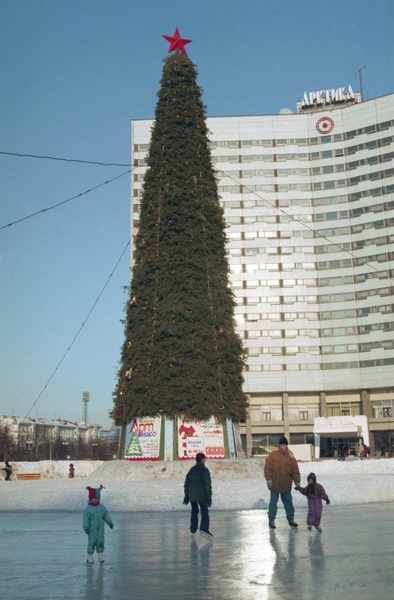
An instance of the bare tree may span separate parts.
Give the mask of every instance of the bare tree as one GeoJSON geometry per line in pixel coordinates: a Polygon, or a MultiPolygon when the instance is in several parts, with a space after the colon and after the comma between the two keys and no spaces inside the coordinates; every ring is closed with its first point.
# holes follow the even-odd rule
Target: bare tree
{"type": "Polygon", "coordinates": [[[0,425],[0,455],[3,461],[9,460],[16,449],[16,445],[15,440],[12,434],[8,425],[0,425]]]}

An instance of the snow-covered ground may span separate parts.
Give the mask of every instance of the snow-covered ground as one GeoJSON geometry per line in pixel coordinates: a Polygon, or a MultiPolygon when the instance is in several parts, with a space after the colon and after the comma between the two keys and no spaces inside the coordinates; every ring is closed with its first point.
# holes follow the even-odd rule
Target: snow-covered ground
{"type": "MultiPolygon", "coordinates": [[[[102,501],[109,511],[122,512],[191,510],[183,505],[183,483],[187,470],[193,465],[192,461],[132,463],[128,461],[74,461],[75,479],[68,479],[68,461],[52,461],[11,463],[14,468],[13,480],[9,482],[0,481],[0,511],[22,511],[53,510],[82,511],[87,501],[86,486],[98,487],[101,483],[106,488],[102,492],[102,501]],[[43,476],[40,481],[16,481],[15,473],[39,473],[43,476]]],[[[394,501],[394,458],[347,461],[329,460],[299,463],[302,484],[306,485],[307,476],[312,470],[317,476],[317,480],[325,487],[333,506],[394,501]]],[[[213,486],[213,500],[212,509],[233,510],[266,509],[268,505],[269,495],[263,474],[264,460],[260,459],[207,461],[206,465],[211,471],[213,486]]],[[[305,498],[295,491],[293,495],[295,506],[306,506],[305,498]]]]}
{"type": "MultiPolygon", "coordinates": [[[[42,478],[49,479],[60,479],[68,478],[69,474],[69,467],[72,461],[59,461],[43,460],[45,461],[33,462],[19,462],[9,461],[13,468],[13,472],[12,479],[16,479],[16,474],[35,473],[40,473],[42,478]]],[[[103,464],[103,461],[74,461],[73,463],[75,470],[74,476],[77,478],[82,477],[87,477],[99,467],[103,464]]],[[[4,472],[1,472],[0,478],[4,479],[4,472]]]]}

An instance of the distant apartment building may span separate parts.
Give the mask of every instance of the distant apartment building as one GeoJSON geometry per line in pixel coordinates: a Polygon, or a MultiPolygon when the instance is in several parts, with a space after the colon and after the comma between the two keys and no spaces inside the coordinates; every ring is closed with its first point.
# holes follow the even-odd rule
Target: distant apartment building
{"type": "MultiPolygon", "coordinates": [[[[244,389],[250,400],[248,420],[242,430],[247,453],[262,453],[285,433],[291,444],[314,443],[314,418],[364,415],[368,418],[369,438],[372,452],[394,441],[394,317],[393,290],[394,224],[394,94],[365,101],[349,87],[304,94],[295,114],[284,108],[277,115],[207,117],[213,165],[217,172],[218,189],[226,220],[231,282],[235,297],[237,330],[247,352],[244,389]]],[[[133,239],[138,229],[140,201],[153,120],[132,120],[132,155],[133,167],[131,209],[133,239]]],[[[344,429],[321,440],[321,448],[328,454],[336,453],[344,446],[356,447],[362,437],[346,426],[346,419],[342,419],[344,429]]]]}
{"type": "Polygon", "coordinates": [[[93,425],[82,423],[75,423],[64,419],[53,420],[42,418],[22,418],[14,416],[0,416],[0,426],[6,427],[13,438],[18,449],[23,450],[35,451],[46,445],[52,446],[56,443],[61,444],[66,452],[68,446],[71,448],[73,444],[80,442],[86,444],[97,444],[99,437],[100,425],[93,425]]]}

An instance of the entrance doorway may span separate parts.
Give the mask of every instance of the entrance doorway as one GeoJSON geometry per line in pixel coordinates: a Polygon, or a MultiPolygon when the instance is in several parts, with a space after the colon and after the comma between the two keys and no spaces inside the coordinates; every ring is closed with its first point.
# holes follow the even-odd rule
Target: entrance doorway
{"type": "Polygon", "coordinates": [[[343,456],[345,451],[347,456],[351,455],[356,456],[358,455],[358,449],[360,442],[362,445],[362,440],[359,438],[328,438],[328,451],[330,456],[343,456]]]}

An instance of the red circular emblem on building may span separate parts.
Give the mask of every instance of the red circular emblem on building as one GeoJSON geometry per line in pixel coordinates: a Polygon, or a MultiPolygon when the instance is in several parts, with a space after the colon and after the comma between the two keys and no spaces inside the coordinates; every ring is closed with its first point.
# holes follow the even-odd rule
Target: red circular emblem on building
{"type": "Polygon", "coordinates": [[[325,117],[321,117],[316,124],[316,128],[319,133],[323,134],[327,134],[331,132],[333,130],[334,126],[334,122],[331,118],[325,117]]]}

